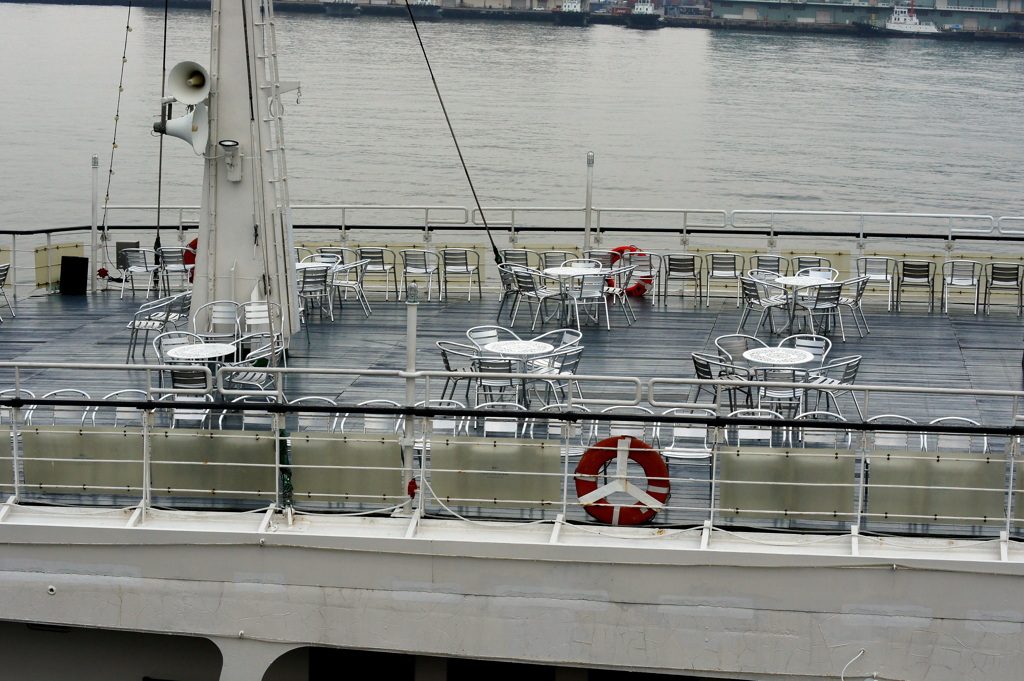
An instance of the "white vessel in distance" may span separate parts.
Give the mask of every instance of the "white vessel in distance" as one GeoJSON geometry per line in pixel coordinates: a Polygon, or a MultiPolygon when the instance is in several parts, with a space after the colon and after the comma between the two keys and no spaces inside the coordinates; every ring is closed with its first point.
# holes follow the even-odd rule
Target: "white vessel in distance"
{"type": "Polygon", "coordinates": [[[890,31],[927,34],[930,33],[940,33],[939,28],[932,22],[921,22],[915,13],[913,0],[909,6],[894,6],[892,14],[886,22],[885,28],[890,31]]]}

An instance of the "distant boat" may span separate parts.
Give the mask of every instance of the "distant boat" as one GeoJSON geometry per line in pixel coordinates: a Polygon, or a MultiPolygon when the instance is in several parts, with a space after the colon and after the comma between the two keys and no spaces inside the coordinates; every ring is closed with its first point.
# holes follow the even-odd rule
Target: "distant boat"
{"type": "Polygon", "coordinates": [[[338,17],[359,17],[362,11],[360,7],[357,3],[344,0],[325,1],[325,6],[326,14],[338,17]]]}
{"type": "Polygon", "coordinates": [[[441,21],[443,15],[441,7],[433,0],[417,0],[411,7],[413,16],[416,20],[425,21],[441,21]]]}
{"type": "Polygon", "coordinates": [[[878,26],[865,22],[860,22],[856,25],[860,31],[867,34],[894,37],[927,38],[935,39],[958,40],[973,38],[973,31],[943,30],[939,28],[932,22],[921,22],[915,12],[913,0],[908,6],[894,6],[892,13],[883,26],[878,26]]]}
{"type": "Polygon", "coordinates": [[[583,10],[582,0],[563,0],[561,9],[553,12],[555,25],[568,26],[588,26],[590,19],[590,13],[583,10]]]}
{"type": "Polygon", "coordinates": [[[661,28],[664,24],[664,20],[662,16],[654,12],[654,8],[651,0],[637,0],[633,8],[632,12],[626,15],[626,23],[627,27],[638,29],[654,29],[661,28]]]}

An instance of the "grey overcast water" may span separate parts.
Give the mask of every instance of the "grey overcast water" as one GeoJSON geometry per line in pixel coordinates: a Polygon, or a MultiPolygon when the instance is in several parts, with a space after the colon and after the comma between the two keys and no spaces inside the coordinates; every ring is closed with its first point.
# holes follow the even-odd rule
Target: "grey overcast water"
{"type": "MultiPolygon", "coordinates": [[[[1024,216],[1024,139],[1024,51],[1020,46],[681,29],[640,32],[613,26],[566,28],[540,24],[447,21],[420,28],[483,204],[487,205],[579,206],[584,201],[586,151],[596,152],[595,203],[606,207],[745,208],[974,213],[1024,216]]],[[[286,141],[293,203],[471,204],[472,200],[408,21],[369,17],[347,20],[310,15],[277,14],[281,76],[302,81],[301,103],[286,95],[286,141]]],[[[99,154],[104,183],[112,145],[128,8],[1,4],[0,59],[7,77],[0,103],[0,200],[6,229],[89,224],[90,155],[99,154]]],[[[163,12],[136,8],[131,15],[111,191],[112,204],[155,204],[158,139],[150,133],[160,94],[163,12]]],[[[169,139],[165,147],[164,203],[198,204],[203,164],[183,142],[169,139]]],[[[169,17],[168,65],[188,58],[209,64],[209,13],[177,10],[169,17]]]]}

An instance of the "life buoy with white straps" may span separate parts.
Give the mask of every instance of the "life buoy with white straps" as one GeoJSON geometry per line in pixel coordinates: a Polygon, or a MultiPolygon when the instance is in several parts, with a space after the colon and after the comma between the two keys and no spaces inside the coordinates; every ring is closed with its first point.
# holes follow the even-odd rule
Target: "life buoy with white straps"
{"type": "MultiPolygon", "coordinates": [[[[632,296],[641,296],[645,294],[649,287],[653,285],[653,277],[644,277],[637,280],[626,289],[626,294],[632,296]]],[[[639,252],[641,249],[633,245],[616,247],[610,251],[616,254],[612,258],[611,264],[616,263],[626,252],[639,252]]],[[[609,280],[609,285],[611,286],[615,284],[609,280]]]]}
{"type": "Polygon", "coordinates": [[[624,435],[604,439],[586,450],[575,470],[575,484],[577,496],[585,511],[600,522],[615,525],[634,525],[643,523],[653,518],[669,499],[670,485],[667,465],[659,453],[644,441],[624,435]],[[628,464],[631,460],[642,467],[646,481],[646,488],[642,489],[630,481],[627,476],[628,464]],[[616,504],[608,501],[607,497],[616,492],[622,492],[634,498],[634,504],[616,504]],[[614,473],[610,474],[605,471],[608,464],[614,460],[614,473]],[[610,478],[604,485],[598,485],[598,477],[610,478]]]}

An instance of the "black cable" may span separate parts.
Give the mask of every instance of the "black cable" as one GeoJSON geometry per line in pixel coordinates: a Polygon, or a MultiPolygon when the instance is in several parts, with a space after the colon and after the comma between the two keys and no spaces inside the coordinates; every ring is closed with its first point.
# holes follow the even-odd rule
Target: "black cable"
{"type": "Polygon", "coordinates": [[[490,242],[496,263],[501,264],[503,260],[493,238],[483,210],[478,198],[472,179],[465,161],[433,71],[409,1],[405,0],[405,4],[439,102],[447,124],[478,211],[479,211],[488,238],[490,242]]]}
{"type": "MultiPolygon", "coordinates": [[[[162,172],[163,168],[164,134],[159,134],[158,170],[157,204],[156,223],[156,235],[154,246],[155,252],[161,247],[161,224],[162,202],[162,172]]],[[[163,102],[166,95],[167,69],[167,47],[169,0],[165,0],[164,7],[162,59],[161,88],[161,106],[165,106],[163,102]]],[[[157,260],[159,263],[159,255],[157,251],[157,260]]]]}

